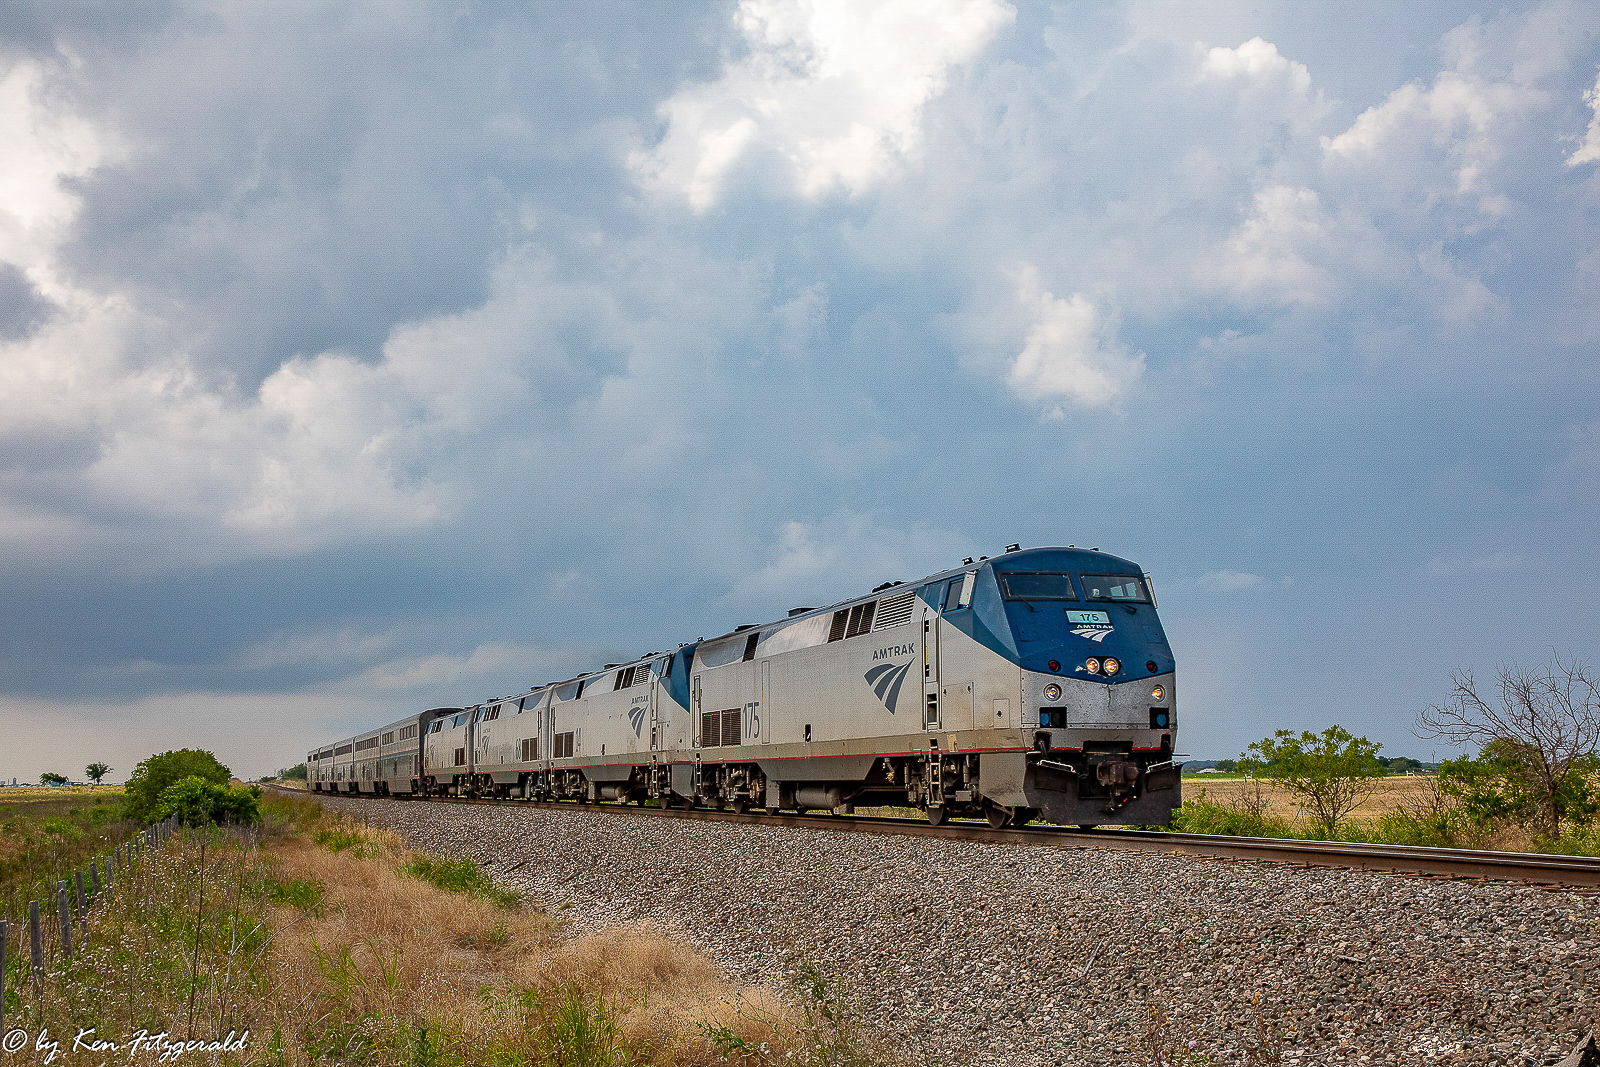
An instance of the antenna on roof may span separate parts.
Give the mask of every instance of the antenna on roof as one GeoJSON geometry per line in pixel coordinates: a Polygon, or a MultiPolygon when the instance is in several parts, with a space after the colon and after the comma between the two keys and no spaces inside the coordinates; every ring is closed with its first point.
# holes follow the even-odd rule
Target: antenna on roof
{"type": "Polygon", "coordinates": [[[1006,546],[1005,551],[1007,553],[1015,552],[1020,550],[1020,543],[1013,543],[1006,546]]]}
{"type": "Polygon", "coordinates": [[[974,561],[972,557],[967,557],[963,559],[963,565],[971,565],[974,561]]]}

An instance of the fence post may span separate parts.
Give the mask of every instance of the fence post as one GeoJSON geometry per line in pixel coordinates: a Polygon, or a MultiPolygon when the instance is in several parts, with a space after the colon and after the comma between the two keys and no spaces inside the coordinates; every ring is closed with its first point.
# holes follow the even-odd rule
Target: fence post
{"type": "Polygon", "coordinates": [[[86,922],[87,918],[86,907],[84,878],[82,870],[74,871],[78,915],[81,922],[86,922]]]}
{"type": "Polygon", "coordinates": [[[43,967],[43,958],[40,921],[39,903],[36,899],[29,902],[29,912],[31,943],[31,969],[30,973],[36,983],[41,979],[43,967]]]}
{"type": "Polygon", "coordinates": [[[9,924],[5,920],[0,920],[0,1035],[6,1032],[4,1024],[5,1000],[5,989],[7,973],[9,924]]]}
{"type": "Polygon", "coordinates": [[[71,929],[69,896],[66,880],[59,880],[57,892],[58,908],[60,920],[60,933],[62,948],[65,957],[71,958],[71,929]]]}
{"type": "Polygon", "coordinates": [[[113,883],[114,879],[114,864],[112,859],[109,855],[106,862],[106,869],[105,886],[109,889],[113,883]]]}

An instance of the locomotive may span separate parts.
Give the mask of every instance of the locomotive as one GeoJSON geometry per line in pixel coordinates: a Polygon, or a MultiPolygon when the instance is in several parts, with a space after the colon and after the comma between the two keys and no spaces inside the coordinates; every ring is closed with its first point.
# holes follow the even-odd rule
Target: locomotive
{"type": "Polygon", "coordinates": [[[749,626],[469,707],[430,709],[307,754],[308,784],[319,792],[506,797],[717,808],[849,812],[862,805],[916,807],[936,826],[952,816],[985,818],[995,828],[1041,819],[1062,825],[1165,824],[1182,801],[1176,742],[1175,665],[1148,578],[1134,562],[1095,549],[1011,547],[999,556],[979,558],[912,583],[887,582],[866,595],[824,607],[792,609],[783,620],[749,626]]]}

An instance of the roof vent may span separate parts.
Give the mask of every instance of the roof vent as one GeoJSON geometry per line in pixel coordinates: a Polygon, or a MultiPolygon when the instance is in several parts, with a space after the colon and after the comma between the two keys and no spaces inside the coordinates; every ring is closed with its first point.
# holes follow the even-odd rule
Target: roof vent
{"type": "Polygon", "coordinates": [[[757,624],[747,624],[743,625],[737,626],[733,632],[738,633],[754,628],[757,624]]]}
{"type": "Polygon", "coordinates": [[[788,610],[788,616],[791,617],[811,611],[816,609],[810,607],[796,607],[788,610]]]}
{"type": "Polygon", "coordinates": [[[1004,551],[1007,553],[1015,552],[1020,550],[1020,543],[1014,543],[1006,546],[1004,551]]]}
{"type": "Polygon", "coordinates": [[[874,593],[893,587],[892,586],[896,583],[892,582],[885,582],[875,587],[870,591],[874,593]]]}
{"type": "Polygon", "coordinates": [[[619,666],[622,664],[616,663],[608,663],[603,665],[602,670],[608,670],[619,666]]]}
{"type": "Polygon", "coordinates": [[[972,557],[967,557],[962,560],[963,565],[971,565],[974,561],[972,557]]]}

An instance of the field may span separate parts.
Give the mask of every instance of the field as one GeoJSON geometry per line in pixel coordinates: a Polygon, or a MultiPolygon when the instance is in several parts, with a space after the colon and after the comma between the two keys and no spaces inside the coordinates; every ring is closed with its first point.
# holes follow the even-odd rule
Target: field
{"type": "MultiPolygon", "coordinates": [[[[1183,778],[1183,795],[1186,802],[1198,799],[1203,789],[1208,800],[1227,805],[1254,794],[1259,787],[1266,802],[1265,815],[1291,820],[1300,818],[1304,813],[1287,791],[1265,780],[1228,777],[1220,775],[1188,775],[1183,778]]],[[[1432,794],[1435,779],[1431,776],[1389,777],[1376,780],[1376,789],[1351,814],[1351,818],[1360,821],[1373,821],[1381,818],[1395,808],[1424,801],[1432,794]]]]}
{"type": "Polygon", "coordinates": [[[91,856],[104,854],[131,835],[136,827],[124,818],[120,787],[12,788],[0,789],[0,913],[16,919],[25,898],[49,898],[48,887],[91,856]]]}

